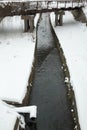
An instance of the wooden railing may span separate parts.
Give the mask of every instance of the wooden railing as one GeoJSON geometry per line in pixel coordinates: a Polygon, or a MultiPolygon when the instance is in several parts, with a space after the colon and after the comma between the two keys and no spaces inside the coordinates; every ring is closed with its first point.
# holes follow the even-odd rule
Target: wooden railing
{"type": "Polygon", "coordinates": [[[60,9],[64,10],[67,10],[81,7],[85,6],[86,2],[87,1],[81,0],[59,0],[55,1],[51,0],[46,1],[48,0],[42,1],[44,0],[40,1],[28,1],[26,0],[25,2],[21,2],[17,1],[12,2],[4,1],[0,1],[0,17],[8,16],[19,15],[25,15],[37,13],[44,12],[51,12],[57,10],[62,10],[60,9]]]}

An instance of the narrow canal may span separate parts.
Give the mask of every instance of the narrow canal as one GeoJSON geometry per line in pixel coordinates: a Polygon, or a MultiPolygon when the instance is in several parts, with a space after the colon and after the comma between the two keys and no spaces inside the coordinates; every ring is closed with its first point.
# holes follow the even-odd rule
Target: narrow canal
{"type": "Polygon", "coordinates": [[[73,121],[69,107],[67,97],[67,93],[66,86],[64,82],[64,76],[63,71],[61,68],[62,64],[61,63],[60,58],[58,54],[58,51],[55,44],[55,40],[52,34],[49,19],[49,14],[42,14],[41,19],[39,23],[37,35],[37,44],[36,59],[37,59],[35,68],[35,72],[32,90],[30,97],[30,105],[34,105],[33,104],[37,105],[38,109],[37,124],[37,130],[73,130],[73,121]]]}

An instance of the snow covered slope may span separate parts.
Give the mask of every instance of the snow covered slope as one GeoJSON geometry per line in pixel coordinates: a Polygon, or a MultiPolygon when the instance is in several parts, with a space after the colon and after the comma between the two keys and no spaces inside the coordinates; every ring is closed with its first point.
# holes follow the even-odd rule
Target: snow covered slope
{"type": "MultiPolygon", "coordinates": [[[[34,33],[25,33],[23,32],[23,28],[24,24],[20,17],[16,16],[14,17],[6,17],[0,24],[0,98],[4,100],[9,101],[15,102],[22,103],[22,101],[26,93],[27,89],[28,81],[31,71],[32,65],[34,58],[35,44],[36,38],[34,33]]],[[[37,15],[35,22],[35,27],[37,22],[38,17],[37,15]]]]}
{"type": "MultiPolygon", "coordinates": [[[[51,14],[51,18],[52,24],[57,35],[65,55],[67,63],[70,73],[72,86],[74,87],[74,90],[76,98],[77,105],[79,117],[80,124],[81,126],[81,130],[87,130],[87,105],[86,101],[87,95],[87,62],[87,29],[86,24],[83,24],[75,21],[71,13],[70,12],[66,12],[64,16],[64,22],[63,26],[54,27],[54,14],[51,14]]],[[[85,11],[86,9],[86,13],[87,12],[87,8],[86,7],[85,11]]]]}
{"type": "Polygon", "coordinates": [[[14,111],[10,110],[10,108],[4,103],[0,100],[0,130],[14,130],[15,124],[18,117],[18,114],[14,111]]]}

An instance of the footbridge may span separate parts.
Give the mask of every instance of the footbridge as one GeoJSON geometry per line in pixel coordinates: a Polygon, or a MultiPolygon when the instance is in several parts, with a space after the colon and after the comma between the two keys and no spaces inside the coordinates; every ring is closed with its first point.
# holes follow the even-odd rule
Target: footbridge
{"type": "Polygon", "coordinates": [[[59,13],[60,16],[59,21],[60,21],[60,25],[62,25],[62,16],[64,15],[64,11],[74,10],[79,9],[85,6],[86,6],[86,1],[84,0],[25,0],[19,1],[21,0],[10,1],[12,0],[3,1],[1,0],[0,3],[0,17],[2,18],[8,16],[21,15],[22,17],[23,20],[24,18],[25,27],[25,31],[29,30],[27,29],[29,25],[28,24],[29,19],[31,24],[32,28],[31,26],[31,32],[33,29],[33,23],[35,22],[33,22],[35,14],[38,13],[54,12],[55,12],[56,17],[54,18],[57,19],[59,13]]]}

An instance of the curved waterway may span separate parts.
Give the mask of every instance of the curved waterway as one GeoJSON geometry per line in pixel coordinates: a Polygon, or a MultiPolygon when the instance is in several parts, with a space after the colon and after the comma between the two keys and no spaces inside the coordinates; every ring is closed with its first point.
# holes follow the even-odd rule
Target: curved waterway
{"type": "Polygon", "coordinates": [[[64,76],[62,68],[61,69],[62,64],[60,58],[58,54],[58,51],[55,44],[55,40],[51,31],[51,28],[49,20],[49,14],[42,14],[39,24],[37,34],[37,42],[36,59],[35,72],[32,89],[30,97],[30,104],[28,105],[37,105],[38,109],[37,122],[37,130],[73,130],[73,125],[74,127],[72,116],[69,107],[67,96],[67,91],[66,86],[64,82],[64,76]]]}

